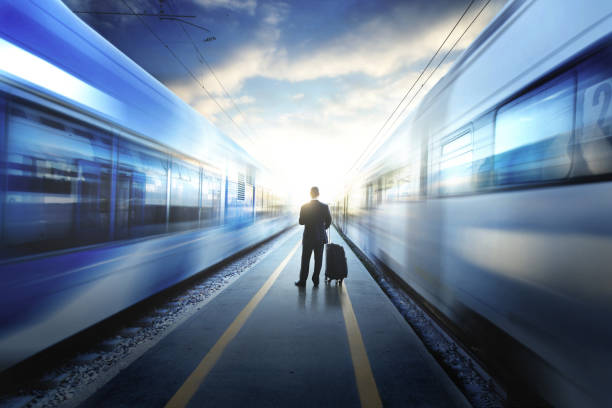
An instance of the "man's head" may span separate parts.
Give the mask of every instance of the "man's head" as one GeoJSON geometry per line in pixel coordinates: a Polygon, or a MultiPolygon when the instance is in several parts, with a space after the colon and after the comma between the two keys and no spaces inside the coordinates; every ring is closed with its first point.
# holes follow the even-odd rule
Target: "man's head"
{"type": "Polygon", "coordinates": [[[314,186],[310,189],[310,195],[312,199],[316,199],[319,195],[319,191],[318,187],[314,186]]]}

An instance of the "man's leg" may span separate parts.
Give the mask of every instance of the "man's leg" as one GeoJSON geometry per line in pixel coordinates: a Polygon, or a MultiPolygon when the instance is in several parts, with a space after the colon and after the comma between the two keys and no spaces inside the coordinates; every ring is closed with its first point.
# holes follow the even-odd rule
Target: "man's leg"
{"type": "Polygon", "coordinates": [[[312,278],[313,282],[315,285],[319,283],[319,275],[321,270],[324,245],[322,243],[321,245],[317,245],[314,249],[315,261],[314,270],[312,278]]]}
{"type": "Polygon", "coordinates": [[[306,282],[308,277],[310,260],[313,248],[310,246],[303,245],[302,252],[301,268],[300,273],[300,277],[299,282],[304,283],[306,282]]]}

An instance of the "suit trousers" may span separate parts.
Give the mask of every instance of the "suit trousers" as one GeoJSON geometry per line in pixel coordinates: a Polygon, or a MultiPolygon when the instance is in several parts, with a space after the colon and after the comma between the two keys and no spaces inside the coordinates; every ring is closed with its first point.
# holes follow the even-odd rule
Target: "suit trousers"
{"type": "Polygon", "coordinates": [[[314,263],[314,271],[312,277],[314,283],[319,283],[319,275],[321,270],[323,254],[324,244],[319,244],[314,246],[310,245],[303,245],[302,252],[301,266],[300,275],[300,282],[305,282],[308,278],[310,262],[311,255],[314,250],[315,265],[314,263]]]}

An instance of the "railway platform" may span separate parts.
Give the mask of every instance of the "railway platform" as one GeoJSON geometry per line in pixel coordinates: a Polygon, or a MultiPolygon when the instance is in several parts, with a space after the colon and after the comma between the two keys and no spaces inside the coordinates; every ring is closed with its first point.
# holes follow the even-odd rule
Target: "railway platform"
{"type": "Polygon", "coordinates": [[[351,407],[355,406],[468,407],[469,403],[431,356],[345,242],[349,275],[342,286],[323,283],[315,288],[310,280],[304,289],[293,285],[299,274],[301,247],[301,230],[294,229],[287,240],[153,347],[82,403],[81,407],[200,407],[204,406],[225,407],[351,407]]]}

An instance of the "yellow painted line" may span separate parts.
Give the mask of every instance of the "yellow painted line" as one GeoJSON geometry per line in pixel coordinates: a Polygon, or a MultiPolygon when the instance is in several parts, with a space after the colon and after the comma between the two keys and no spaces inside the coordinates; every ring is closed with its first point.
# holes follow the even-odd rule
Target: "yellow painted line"
{"type": "Polygon", "coordinates": [[[234,320],[184,383],[164,407],[171,408],[185,407],[189,402],[208,374],[212,369],[221,356],[227,346],[236,336],[259,303],[263,298],[286,266],[300,245],[301,241],[296,244],[296,245],[269,277],[263,285],[234,320]]]}
{"type": "Polygon", "coordinates": [[[348,338],[350,351],[360,400],[362,407],[374,408],[383,406],[372,371],[354,311],[347,291],[346,282],[340,288],[340,297],[343,315],[348,338]]]}

